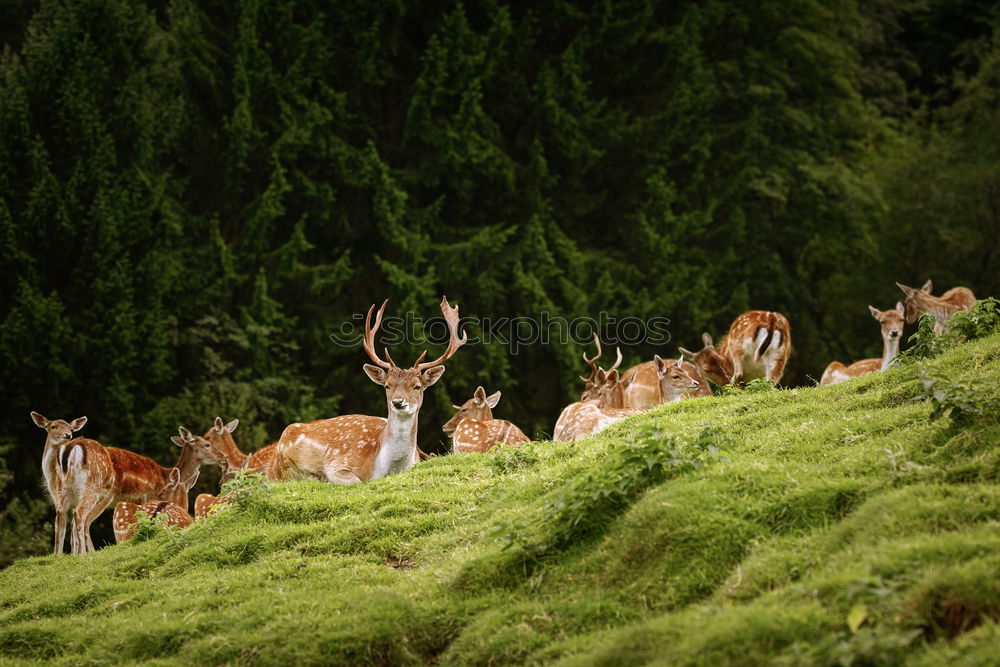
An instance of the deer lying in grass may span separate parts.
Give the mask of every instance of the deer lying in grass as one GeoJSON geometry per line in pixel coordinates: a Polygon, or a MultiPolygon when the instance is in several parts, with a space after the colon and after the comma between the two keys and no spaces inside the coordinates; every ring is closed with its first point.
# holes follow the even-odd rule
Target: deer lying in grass
{"type": "MultiPolygon", "coordinates": [[[[165,495],[165,499],[185,507],[188,503],[188,489],[182,484],[171,484],[172,468],[165,468],[146,457],[127,450],[104,446],[88,437],[67,439],[63,436],[64,441],[58,448],[54,471],[59,481],[55,486],[57,495],[53,499],[56,506],[56,553],[61,553],[67,513],[72,510],[71,553],[82,553],[95,551],[90,534],[90,525],[109,506],[119,501],[145,503],[165,495]]],[[[183,439],[175,437],[171,440],[182,449],[176,468],[179,481],[190,479],[204,462],[217,462],[217,456],[207,442],[199,438],[183,439]]],[[[47,432],[46,446],[51,441],[50,432],[66,433],[61,424],[50,430],[52,421],[33,411],[31,416],[35,424],[47,432]]],[[[82,427],[85,419],[68,424],[71,432],[82,427]]]]}
{"type": "MultiPolygon", "coordinates": [[[[170,501],[163,500],[155,502],[138,504],[125,501],[118,502],[115,507],[113,515],[113,528],[117,544],[132,538],[138,529],[138,520],[135,513],[141,511],[151,518],[164,517],[166,525],[184,528],[189,526],[194,522],[191,516],[182,506],[170,501]]],[[[175,467],[171,472],[171,484],[159,495],[175,495],[173,488],[181,484],[179,470],[175,467]]],[[[188,492],[197,481],[197,471],[190,479],[183,483],[188,492]]]]}
{"type": "Polygon", "coordinates": [[[904,307],[902,303],[897,303],[894,309],[881,311],[869,305],[869,309],[873,317],[880,323],[883,342],[883,354],[881,358],[872,358],[858,361],[846,366],[838,361],[831,362],[825,370],[819,384],[824,385],[837,384],[859,376],[880,371],[886,369],[891,361],[898,355],[900,339],[904,324],[904,307]]]}
{"type": "MultiPolygon", "coordinates": [[[[579,440],[598,433],[617,421],[646,411],[641,409],[630,409],[624,407],[628,381],[622,379],[616,368],[609,372],[599,369],[595,381],[597,397],[591,400],[576,402],[566,407],[561,414],[554,430],[553,440],[567,442],[579,440]]],[[[689,387],[695,381],[681,369],[680,374],[686,378],[686,383],[689,387]]]]}
{"type": "Polygon", "coordinates": [[[275,480],[296,479],[317,479],[344,484],[354,484],[405,471],[418,462],[417,435],[418,416],[425,390],[439,380],[445,369],[443,365],[467,340],[467,335],[459,336],[459,307],[451,308],[444,297],[440,306],[449,330],[450,339],[446,351],[435,361],[423,362],[425,351],[410,368],[398,368],[385,349],[386,360],[382,360],[375,351],[375,334],[379,327],[386,302],[379,309],[372,327],[371,320],[374,305],[367,311],[364,349],[375,365],[365,364],[363,369],[372,381],[385,388],[388,418],[359,415],[350,415],[317,421],[309,424],[292,424],[282,433],[268,469],[268,477],[275,480]]]}
{"type": "MultiPolygon", "coordinates": [[[[237,470],[267,474],[267,469],[276,449],[277,442],[269,444],[249,455],[244,454],[239,448],[232,435],[240,423],[238,418],[224,424],[221,418],[217,416],[213,424],[203,437],[221,457],[222,482],[226,481],[237,470]]],[[[197,496],[194,503],[194,518],[201,519],[208,515],[213,506],[225,504],[227,497],[204,493],[197,496]]]]}
{"type": "Polygon", "coordinates": [[[507,420],[493,418],[492,410],[498,403],[501,395],[499,391],[487,397],[484,387],[480,386],[474,391],[474,396],[460,406],[452,406],[457,413],[441,428],[452,435],[454,452],[460,454],[486,452],[502,443],[509,445],[518,445],[531,441],[516,425],[507,420]]]}
{"type": "Polygon", "coordinates": [[[682,399],[712,396],[711,388],[695,364],[680,360],[664,360],[655,354],[654,360],[641,363],[625,371],[622,376],[628,383],[625,393],[625,407],[636,409],[649,409],[663,403],[673,402],[682,399]],[[678,363],[685,374],[694,380],[694,385],[689,384],[676,372],[668,372],[670,366],[678,363]],[[665,384],[665,380],[673,381],[665,384]]]}
{"type": "Polygon", "coordinates": [[[766,311],[748,311],[736,318],[719,348],[714,347],[711,336],[705,332],[702,337],[704,346],[701,351],[695,353],[680,347],[682,355],[697,365],[703,376],[719,386],[742,383],[764,377],[777,384],[781,378],[791,350],[790,324],[781,313],[766,311]]]}
{"type": "Polygon", "coordinates": [[[935,333],[941,333],[943,324],[957,312],[970,309],[976,304],[976,297],[970,289],[963,287],[956,287],[949,290],[939,297],[931,296],[932,281],[928,280],[920,290],[896,283],[906,296],[905,300],[906,322],[912,324],[916,322],[922,312],[931,313],[936,320],[935,333]]]}

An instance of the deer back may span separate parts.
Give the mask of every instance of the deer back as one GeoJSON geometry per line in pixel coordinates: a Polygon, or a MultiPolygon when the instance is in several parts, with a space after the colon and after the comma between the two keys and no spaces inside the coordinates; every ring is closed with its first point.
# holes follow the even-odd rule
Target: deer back
{"type": "Polygon", "coordinates": [[[167,525],[185,528],[192,524],[193,520],[186,510],[173,502],[165,501],[139,504],[123,501],[116,504],[113,517],[113,524],[116,543],[120,543],[133,537],[138,527],[136,513],[141,510],[148,516],[153,518],[166,517],[167,525]]]}
{"type": "Polygon", "coordinates": [[[348,470],[363,481],[371,478],[381,438],[387,423],[385,418],[362,415],[347,415],[308,423],[290,424],[281,435],[268,468],[268,477],[275,480],[304,479],[323,479],[323,471],[332,467],[348,470]]]}

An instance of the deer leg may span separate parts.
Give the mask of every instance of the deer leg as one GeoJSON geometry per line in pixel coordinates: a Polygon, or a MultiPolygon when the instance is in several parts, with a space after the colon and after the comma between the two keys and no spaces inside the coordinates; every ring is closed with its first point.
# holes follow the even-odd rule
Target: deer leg
{"type": "Polygon", "coordinates": [[[68,509],[67,505],[57,505],[54,523],[54,554],[60,554],[64,553],[64,547],[66,531],[66,524],[68,509]]]}
{"type": "Polygon", "coordinates": [[[783,374],[787,359],[783,356],[774,359],[768,360],[769,362],[765,370],[767,378],[777,385],[783,374]]]}
{"type": "Polygon", "coordinates": [[[95,550],[90,533],[90,527],[93,522],[108,506],[107,498],[97,497],[84,500],[76,507],[74,514],[74,535],[76,543],[74,553],[87,553],[95,550]]]}
{"type": "Polygon", "coordinates": [[[327,481],[334,483],[346,485],[360,484],[362,481],[356,474],[349,469],[344,467],[338,467],[334,465],[326,465],[323,471],[327,481]]]}

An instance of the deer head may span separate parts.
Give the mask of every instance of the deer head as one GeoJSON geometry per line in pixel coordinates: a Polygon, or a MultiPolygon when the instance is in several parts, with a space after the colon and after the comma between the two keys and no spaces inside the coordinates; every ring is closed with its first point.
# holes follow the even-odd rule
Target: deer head
{"type": "Polygon", "coordinates": [[[411,417],[418,412],[422,404],[424,390],[437,382],[445,370],[444,364],[467,340],[467,334],[459,335],[459,308],[450,306],[443,296],[440,308],[449,330],[449,343],[445,352],[438,358],[429,362],[422,361],[426,355],[426,349],[410,368],[399,368],[389,355],[388,348],[384,350],[386,360],[380,359],[375,350],[375,334],[379,328],[387,299],[376,313],[374,325],[370,324],[374,303],[370,308],[366,317],[366,328],[364,348],[373,364],[364,364],[364,371],[374,383],[384,387],[390,416],[411,417]]]}
{"type": "Polygon", "coordinates": [[[904,319],[905,307],[903,303],[897,302],[895,308],[883,311],[881,311],[869,305],[869,309],[873,317],[880,323],[883,339],[887,341],[898,339],[901,335],[904,325],[904,319]]]}
{"type": "Polygon", "coordinates": [[[599,369],[596,362],[602,356],[602,350],[598,334],[594,334],[594,342],[597,349],[597,353],[594,357],[589,358],[583,352],[583,359],[587,365],[591,368],[591,374],[587,377],[580,376],[580,379],[584,381],[585,385],[580,400],[582,402],[593,400],[598,398],[602,387],[607,379],[607,374],[619,367],[623,358],[619,347],[616,350],[616,361],[612,367],[606,371],[599,369]]]}
{"type": "Polygon", "coordinates": [[[452,405],[456,413],[442,428],[447,433],[453,432],[461,420],[468,418],[483,421],[493,420],[491,409],[497,406],[501,395],[499,391],[487,397],[483,386],[478,386],[473,397],[460,406],[452,405]]]}
{"type": "Polygon", "coordinates": [[[673,396],[679,393],[690,391],[698,388],[701,384],[683,368],[683,359],[679,358],[675,361],[665,360],[654,354],[654,360],[661,386],[661,394],[666,397],[673,396]]]}
{"type": "Polygon", "coordinates": [[[57,446],[69,441],[74,437],[74,433],[82,429],[88,420],[86,416],[75,419],[71,423],[60,419],[50,420],[33,410],[30,414],[31,418],[35,424],[46,432],[46,445],[57,446]]]}
{"type": "Polygon", "coordinates": [[[901,284],[897,282],[897,286],[902,290],[905,296],[904,305],[905,309],[906,323],[911,324],[915,323],[921,313],[927,310],[928,297],[933,298],[931,297],[932,281],[928,280],[921,289],[912,288],[901,284]]]}
{"type": "Polygon", "coordinates": [[[732,372],[730,363],[715,348],[711,337],[707,332],[702,335],[704,348],[696,353],[684,348],[678,348],[682,356],[697,365],[706,378],[717,385],[721,386],[732,383],[732,372]]]}
{"type": "Polygon", "coordinates": [[[199,463],[214,463],[221,467],[226,465],[227,458],[224,454],[216,449],[210,441],[203,437],[194,434],[181,425],[178,429],[179,436],[172,436],[171,441],[183,450],[182,457],[187,454],[199,463]]]}
{"type": "Polygon", "coordinates": [[[187,479],[181,480],[181,472],[179,468],[173,467],[169,472],[165,486],[158,496],[160,498],[174,503],[181,506],[186,506],[188,493],[198,480],[201,471],[197,468],[187,479]]]}

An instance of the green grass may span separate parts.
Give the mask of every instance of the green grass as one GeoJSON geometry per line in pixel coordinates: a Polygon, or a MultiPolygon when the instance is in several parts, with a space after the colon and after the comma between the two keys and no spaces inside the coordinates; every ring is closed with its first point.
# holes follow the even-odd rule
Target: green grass
{"type": "MultiPolygon", "coordinates": [[[[112,547],[86,557],[52,556],[20,561],[0,574],[0,662],[246,664],[414,663],[469,664],[564,662],[571,664],[995,664],[1000,628],[1000,424],[993,410],[981,418],[928,420],[934,406],[922,396],[914,365],[834,387],[748,392],[661,407],[578,444],[533,443],[528,450],[431,459],[405,474],[352,488],[306,482],[284,484],[178,534],[112,547]]],[[[925,363],[927,369],[957,382],[988,381],[983,387],[995,392],[1000,380],[1000,335],[957,347],[925,363]]]]}

